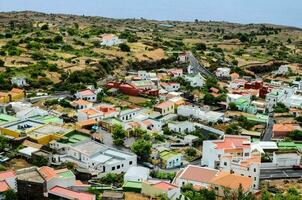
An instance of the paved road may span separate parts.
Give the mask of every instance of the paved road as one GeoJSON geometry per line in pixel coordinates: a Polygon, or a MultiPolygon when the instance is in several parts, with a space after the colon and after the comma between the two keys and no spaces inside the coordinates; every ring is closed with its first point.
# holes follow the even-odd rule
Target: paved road
{"type": "Polygon", "coordinates": [[[188,58],[189,58],[190,65],[192,66],[192,70],[194,73],[198,73],[198,72],[207,77],[214,77],[214,75],[212,73],[199,63],[199,62],[190,51],[188,58]]]}
{"type": "Polygon", "coordinates": [[[294,169],[261,169],[260,172],[260,179],[279,179],[296,178],[302,178],[302,170],[294,169]]]}
{"type": "Polygon", "coordinates": [[[272,137],[273,132],[272,131],[274,123],[274,121],[273,117],[269,117],[268,122],[266,127],[265,132],[263,136],[262,141],[270,141],[272,137]]]}

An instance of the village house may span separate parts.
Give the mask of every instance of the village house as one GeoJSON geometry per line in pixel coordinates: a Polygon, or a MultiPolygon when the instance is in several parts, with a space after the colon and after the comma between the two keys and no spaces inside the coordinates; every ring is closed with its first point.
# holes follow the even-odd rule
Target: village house
{"type": "Polygon", "coordinates": [[[183,75],[183,69],[179,68],[175,68],[171,69],[168,69],[167,72],[170,76],[177,78],[178,77],[182,77],[183,75]]]}
{"type": "Polygon", "coordinates": [[[124,182],[129,181],[133,181],[142,182],[148,180],[150,172],[150,169],[143,167],[137,166],[133,166],[128,169],[124,176],[124,182]]]}
{"type": "Polygon", "coordinates": [[[277,69],[279,70],[275,71],[271,72],[275,75],[285,75],[289,73],[289,71],[290,67],[287,65],[282,65],[277,69]]]}
{"type": "Polygon", "coordinates": [[[195,131],[196,129],[193,123],[188,121],[183,121],[181,122],[175,121],[168,123],[168,126],[169,130],[173,131],[177,133],[189,133],[195,131]]]}
{"type": "Polygon", "coordinates": [[[217,77],[226,78],[230,77],[230,75],[231,69],[229,68],[223,67],[225,68],[217,68],[216,72],[215,73],[217,77]]]}
{"type": "Polygon", "coordinates": [[[157,180],[150,180],[142,182],[142,188],[141,193],[145,195],[150,197],[155,198],[161,195],[166,195],[169,199],[174,200],[178,199],[181,194],[180,191],[180,187],[178,187],[178,186],[165,181],[157,180]]]}
{"type": "Polygon", "coordinates": [[[113,34],[103,34],[102,37],[101,45],[107,46],[111,46],[118,45],[124,42],[122,41],[124,40],[119,39],[118,36],[117,36],[113,34]]]}
{"type": "Polygon", "coordinates": [[[189,183],[193,185],[193,188],[200,189],[202,188],[213,189],[217,196],[224,196],[224,192],[225,188],[236,191],[240,185],[242,186],[244,191],[253,191],[252,186],[253,182],[252,178],[243,176],[220,171],[216,169],[214,169],[192,165],[188,165],[186,168],[178,172],[172,182],[180,187],[184,185],[189,183]]]}
{"type": "Polygon", "coordinates": [[[0,103],[6,103],[19,101],[25,98],[26,94],[27,93],[23,90],[18,88],[13,88],[11,91],[7,92],[0,92],[0,103]]]}
{"type": "Polygon", "coordinates": [[[131,81],[131,84],[135,86],[137,88],[145,90],[155,89],[157,88],[155,84],[150,80],[141,80],[137,81],[131,81]]]}
{"type": "Polygon", "coordinates": [[[170,101],[166,101],[164,102],[159,104],[155,106],[154,107],[154,111],[155,111],[159,112],[162,115],[173,114],[175,111],[174,103],[170,101]]]}
{"type": "Polygon", "coordinates": [[[181,53],[178,55],[178,58],[179,62],[184,63],[188,61],[188,54],[185,52],[181,53]]]}
{"type": "Polygon", "coordinates": [[[292,131],[297,130],[302,130],[300,126],[297,124],[274,124],[272,130],[273,134],[272,138],[278,140],[283,139],[289,135],[292,131]]]}
{"type": "Polygon", "coordinates": [[[17,190],[16,185],[16,173],[14,171],[10,170],[6,171],[0,172],[0,199],[4,199],[4,192],[5,192],[10,189],[15,191],[17,190]]]}
{"type": "Polygon", "coordinates": [[[190,105],[182,105],[177,108],[177,114],[181,116],[188,117],[192,117],[199,120],[209,122],[215,123],[219,121],[225,122],[231,120],[227,118],[226,118],[222,112],[210,111],[209,108],[201,108],[196,106],[190,105]]]}
{"type": "Polygon", "coordinates": [[[87,89],[89,90],[86,90],[78,92],[75,94],[76,98],[92,102],[96,102],[97,100],[97,94],[91,90],[87,89]]]}
{"type": "Polygon", "coordinates": [[[160,84],[162,88],[168,92],[174,92],[179,90],[180,86],[180,84],[178,83],[165,82],[161,82],[160,84]]]}
{"type": "Polygon", "coordinates": [[[139,108],[135,108],[137,109],[128,109],[120,111],[119,116],[118,114],[118,118],[122,121],[126,122],[127,121],[131,121],[138,113],[141,109],[139,108]]]}
{"type": "Polygon", "coordinates": [[[134,154],[112,148],[86,138],[81,138],[81,141],[72,139],[64,140],[53,141],[50,143],[50,147],[58,152],[53,158],[53,164],[60,164],[68,162],[74,162],[79,166],[90,171],[91,173],[96,175],[103,176],[108,173],[120,173],[125,172],[132,166],[136,166],[137,160],[137,156],[134,154]]]}
{"type": "Polygon", "coordinates": [[[17,86],[18,87],[22,87],[20,88],[27,86],[28,86],[28,85],[25,78],[23,77],[13,77],[11,80],[11,82],[12,84],[17,86]]]}
{"type": "Polygon", "coordinates": [[[159,153],[160,161],[161,159],[161,164],[162,168],[167,169],[175,168],[176,167],[180,167],[182,164],[182,154],[173,152],[172,151],[164,150],[159,153]]]}
{"type": "Polygon", "coordinates": [[[203,87],[205,83],[205,78],[199,73],[195,74],[189,74],[184,76],[184,79],[189,82],[190,82],[190,86],[193,87],[203,87]]]}
{"type": "Polygon", "coordinates": [[[229,87],[232,89],[237,89],[243,87],[244,87],[244,86],[247,81],[243,79],[234,79],[236,80],[232,80],[229,84],[229,87]]]}
{"type": "Polygon", "coordinates": [[[80,100],[76,100],[72,102],[72,105],[77,109],[84,109],[91,108],[93,107],[93,103],[85,100],[79,99],[80,100]]]}
{"type": "Polygon", "coordinates": [[[253,178],[253,183],[252,187],[257,190],[259,186],[260,169],[261,159],[259,153],[252,153],[251,144],[251,138],[247,136],[241,136],[225,135],[223,139],[219,140],[208,140],[203,142],[203,156],[201,162],[202,165],[215,169],[219,169],[225,172],[233,173],[239,175],[253,178]]]}

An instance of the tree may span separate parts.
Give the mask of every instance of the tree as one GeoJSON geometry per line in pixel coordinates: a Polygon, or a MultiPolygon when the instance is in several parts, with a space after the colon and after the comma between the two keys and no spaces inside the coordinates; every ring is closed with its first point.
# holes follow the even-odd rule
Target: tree
{"type": "Polygon", "coordinates": [[[126,44],[123,43],[119,45],[120,50],[124,52],[130,52],[130,47],[126,44]]]}
{"type": "Polygon", "coordinates": [[[225,133],[227,134],[234,135],[238,135],[239,133],[239,128],[237,124],[233,123],[229,125],[226,129],[225,133]]]}
{"type": "Polygon", "coordinates": [[[4,61],[0,59],[0,67],[4,67],[5,62],[4,61]]]}
{"type": "Polygon", "coordinates": [[[48,30],[49,28],[48,24],[45,24],[41,26],[41,30],[48,30]]]}
{"type": "Polygon", "coordinates": [[[287,136],[293,140],[302,140],[302,131],[298,130],[295,130],[291,132],[291,133],[287,136]]]}
{"type": "Polygon", "coordinates": [[[197,150],[191,147],[189,149],[188,147],[185,151],[186,155],[190,157],[195,157],[197,153],[196,151],[197,150]]]}
{"type": "Polygon", "coordinates": [[[238,109],[235,103],[234,102],[230,102],[228,106],[230,110],[237,111],[235,110],[239,110],[238,109]]]}
{"type": "Polygon", "coordinates": [[[206,51],[205,50],[207,49],[206,44],[202,43],[197,43],[195,46],[196,50],[206,51]]]}
{"type": "Polygon", "coordinates": [[[113,143],[116,145],[121,146],[124,144],[124,140],[126,136],[126,131],[124,130],[123,129],[121,125],[114,125],[113,128],[112,135],[113,139],[113,143]]]}
{"type": "Polygon", "coordinates": [[[151,153],[151,149],[152,147],[151,143],[145,140],[141,139],[136,141],[135,141],[131,147],[131,150],[136,154],[137,154],[140,159],[145,161],[149,159],[151,153]]]}
{"type": "Polygon", "coordinates": [[[248,191],[244,191],[244,190],[241,184],[240,184],[237,190],[232,190],[232,191],[227,188],[224,188],[224,195],[223,200],[256,200],[256,197],[252,192],[248,191]]]}
{"type": "Polygon", "coordinates": [[[289,111],[289,110],[283,103],[279,102],[278,104],[277,102],[275,109],[273,110],[277,113],[284,113],[289,111]]]}
{"type": "Polygon", "coordinates": [[[17,194],[14,190],[10,189],[4,192],[4,200],[17,200],[18,198],[17,194]]]}

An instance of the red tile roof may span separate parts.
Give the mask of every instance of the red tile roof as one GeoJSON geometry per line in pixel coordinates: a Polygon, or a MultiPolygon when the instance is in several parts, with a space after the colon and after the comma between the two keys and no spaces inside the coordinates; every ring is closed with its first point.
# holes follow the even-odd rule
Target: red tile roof
{"type": "Polygon", "coordinates": [[[8,178],[16,177],[16,173],[14,171],[10,170],[9,171],[5,171],[0,173],[0,180],[4,180],[8,178]]]}
{"type": "Polygon", "coordinates": [[[164,191],[167,191],[178,188],[177,186],[163,181],[160,182],[155,184],[154,183],[153,187],[160,189],[164,191]]]}
{"type": "Polygon", "coordinates": [[[59,196],[71,199],[82,200],[93,200],[95,199],[95,195],[83,192],[79,192],[68,189],[63,187],[57,186],[56,186],[49,190],[49,193],[59,196]]]}
{"type": "Polygon", "coordinates": [[[58,176],[55,170],[52,168],[45,166],[43,168],[42,166],[39,170],[40,174],[46,179],[44,180],[48,180],[47,181],[55,177],[59,177],[58,176]]]}
{"type": "Polygon", "coordinates": [[[248,191],[251,187],[253,183],[253,179],[249,177],[241,176],[224,172],[219,172],[217,175],[211,182],[213,184],[225,187],[233,190],[237,190],[241,184],[245,191],[248,191]]]}
{"type": "Polygon", "coordinates": [[[163,109],[174,105],[174,103],[169,101],[168,101],[161,103],[155,106],[157,108],[163,109]]]}
{"type": "Polygon", "coordinates": [[[72,102],[78,105],[88,105],[93,103],[80,99],[72,102]]]}
{"type": "Polygon", "coordinates": [[[215,141],[212,143],[216,144],[216,149],[220,149],[237,148],[246,148],[250,147],[250,138],[245,136],[237,136],[225,135],[224,139],[220,141],[215,141]]]}
{"type": "Polygon", "coordinates": [[[10,188],[6,181],[0,181],[0,192],[4,192],[10,189],[10,188]]]}
{"type": "Polygon", "coordinates": [[[184,170],[179,176],[179,178],[198,182],[207,183],[213,179],[219,171],[215,169],[206,168],[192,165],[188,165],[184,170]]]}
{"type": "Polygon", "coordinates": [[[85,90],[78,93],[83,96],[87,96],[94,95],[94,94],[95,93],[90,90],[85,90]]]}

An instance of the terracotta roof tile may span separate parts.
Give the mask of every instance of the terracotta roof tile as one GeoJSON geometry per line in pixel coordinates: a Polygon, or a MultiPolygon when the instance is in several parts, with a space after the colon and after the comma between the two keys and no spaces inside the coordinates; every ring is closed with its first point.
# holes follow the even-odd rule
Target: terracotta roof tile
{"type": "Polygon", "coordinates": [[[0,181],[0,192],[4,192],[10,189],[10,188],[6,181],[0,181]]]}
{"type": "Polygon", "coordinates": [[[163,181],[159,182],[153,185],[153,187],[160,189],[164,191],[167,191],[178,188],[177,186],[163,181]]]}
{"type": "Polygon", "coordinates": [[[224,172],[219,172],[216,177],[212,180],[211,179],[211,183],[217,185],[222,186],[227,188],[237,190],[240,185],[240,183],[245,191],[246,189],[246,191],[250,189],[253,183],[253,179],[249,177],[247,177],[231,174],[224,172]]]}
{"type": "Polygon", "coordinates": [[[64,197],[67,197],[69,199],[86,200],[93,200],[95,199],[95,195],[83,192],[79,192],[68,189],[63,187],[57,186],[56,186],[49,190],[50,193],[64,197]]]}
{"type": "Polygon", "coordinates": [[[200,182],[207,183],[211,181],[216,175],[219,171],[215,169],[213,169],[201,167],[191,165],[187,166],[182,173],[182,174],[179,175],[179,178],[188,180],[200,182]]]}

